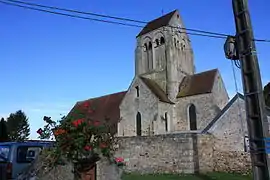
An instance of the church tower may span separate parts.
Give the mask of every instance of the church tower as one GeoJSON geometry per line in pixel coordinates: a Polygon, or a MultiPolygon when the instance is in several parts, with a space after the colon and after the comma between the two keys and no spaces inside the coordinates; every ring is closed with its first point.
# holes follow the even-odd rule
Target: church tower
{"type": "Polygon", "coordinates": [[[179,85],[185,75],[193,75],[195,70],[194,65],[193,51],[191,45],[190,41],[184,29],[183,30],[184,26],[178,11],[176,10],[163,16],[148,23],[137,36],[137,44],[135,54],[135,70],[136,76],[140,76],[154,80],[164,91],[168,96],[170,100],[174,101],[176,97],[179,90],[179,85]]]}

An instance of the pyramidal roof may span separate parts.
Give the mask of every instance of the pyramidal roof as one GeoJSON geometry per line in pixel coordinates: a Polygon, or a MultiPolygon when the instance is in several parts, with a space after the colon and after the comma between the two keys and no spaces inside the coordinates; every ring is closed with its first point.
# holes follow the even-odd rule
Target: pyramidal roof
{"type": "Polygon", "coordinates": [[[152,31],[161,27],[166,26],[168,25],[170,21],[173,16],[177,11],[178,10],[175,10],[163,16],[153,20],[148,23],[147,24],[137,36],[141,36],[152,31]]]}

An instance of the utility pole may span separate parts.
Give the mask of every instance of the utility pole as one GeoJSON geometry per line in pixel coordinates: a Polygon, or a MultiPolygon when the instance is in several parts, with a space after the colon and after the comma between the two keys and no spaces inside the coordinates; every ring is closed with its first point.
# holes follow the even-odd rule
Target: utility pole
{"type": "Polygon", "coordinates": [[[228,59],[235,60],[239,59],[241,67],[246,110],[247,127],[248,127],[250,151],[252,165],[253,171],[253,180],[269,180],[268,157],[266,151],[265,140],[264,142],[265,137],[268,137],[268,125],[267,118],[265,112],[265,103],[263,97],[262,85],[261,78],[254,39],[250,16],[248,8],[247,0],[232,0],[236,29],[236,37],[228,37],[224,47],[226,56],[228,59]]]}

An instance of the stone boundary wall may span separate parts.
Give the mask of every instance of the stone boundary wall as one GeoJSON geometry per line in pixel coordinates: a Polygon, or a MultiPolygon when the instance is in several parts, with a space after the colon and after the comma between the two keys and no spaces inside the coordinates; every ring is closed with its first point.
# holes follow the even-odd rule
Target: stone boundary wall
{"type": "MultiPolygon", "coordinates": [[[[198,172],[203,173],[216,171],[221,172],[239,173],[246,174],[250,172],[251,168],[250,155],[242,151],[224,151],[221,143],[216,143],[217,139],[208,134],[184,133],[177,133],[179,134],[174,134],[139,137],[118,137],[118,148],[115,155],[117,157],[122,157],[127,159],[127,166],[123,168],[125,172],[139,173],[141,174],[164,173],[179,174],[186,173],[184,174],[198,172]]],[[[46,177],[42,174],[43,170],[38,173],[39,179],[66,180],[73,179],[72,167],[69,163],[65,166],[61,166],[57,167],[52,171],[46,174],[46,177]]],[[[118,174],[114,167],[109,165],[104,161],[100,160],[97,164],[97,180],[109,180],[110,175],[115,173],[118,174]]],[[[43,163],[38,158],[25,174],[24,178],[29,175],[33,171],[43,163]]]]}
{"type": "Polygon", "coordinates": [[[118,148],[115,155],[127,159],[127,166],[124,168],[125,172],[132,173],[148,174],[157,173],[166,173],[179,174],[183,173],[186,174],[198,172],[203,173],[215,171],[222,172],[232,172],[245,174],[251,170],[250,157],[248,153],[237,151],[222,151],[220,141],[217,146],[216,140],[212,135],[208,134],[184,133],[180,133],[176,134],[171,134],[151,136],[133,137],[118,137],[118,148]]]}
{"type": "Polygon", "coordinates": [[[118,148],[116,152],[116,156],[124,157],[127,161],[127,165],[125,168],[125,172],[133,172],[142,174],[161,173],[193,173],[197,171],[204,172],[213,171],[213,162],[212,158],[213,150],[213,145],[212,136],[204,134],[184,133],[180,133],[178,134],[172,134],[151,136],[133,137],[118,137],[118,148]]]}
{"type": "Polygon", "coordinates": [[[222,172],[233,173],[237,173],[246,174],[250,173],[252,168],[251,166],[251,162],[250,155],[249,153],[233,151],[230,152],[226,151],[228,152],[216,151],[215,149],[213,159],[214,168],[213,171],[222,172]]]}

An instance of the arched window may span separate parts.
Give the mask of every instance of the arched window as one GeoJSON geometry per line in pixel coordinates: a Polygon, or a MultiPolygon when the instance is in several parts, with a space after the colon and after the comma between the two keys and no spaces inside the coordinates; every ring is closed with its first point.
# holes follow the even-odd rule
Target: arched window
{"type": "Polygon", "coordinates": [[[149,42],[148,50],[151,50],[152,48],[152,44],[153,43],[149,42]]]}
{"type": "Polygon", "coordinates": [[[143,47],[144,51],[147,51],[148,49],[146,42],[143,47]]]}
{"type": "Polygon", "coordinates": [[[139,87],[137,86],[135,88],[136,90],[136,94],[138,98],[139,96],[139,87]]]}
{"type": "Polygon", "coordinates": [[[168,116],[166,111],[165,116],[165,131],[168,132],[168,116]]]}
{"type": "Polygon", "coordinates": [[[157,39],[155,40],[156,46],[159,46],[159,40],[157,39]]]}
{"type": "Polygon", "coordinates": [[[176,38],[174,38],[174,43],[175,47],[177,47],[176,40],[176,38]]]}
{"type": "Polygon", "coordinates": [[[188,109],[189,121],[190,126],[190,130],[197,130],[197,121],[196,112],[196,108],[194,104],[191,104],[188,109]]]}
{"type": "Polygon", "coordinates": [[[161,37],[160,39],[160,43],[161,45],[165,43],[165,41],[164,37],[161,37]]]}
{"type": "Polygon", "coordinates": [[[141,136],[141,115],[139,111],[136,116],[136,130],[137,136],[141,136]]]}

